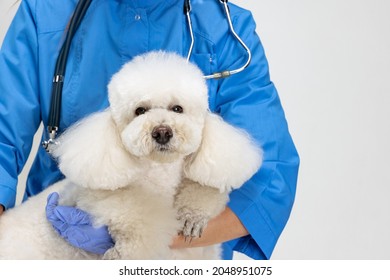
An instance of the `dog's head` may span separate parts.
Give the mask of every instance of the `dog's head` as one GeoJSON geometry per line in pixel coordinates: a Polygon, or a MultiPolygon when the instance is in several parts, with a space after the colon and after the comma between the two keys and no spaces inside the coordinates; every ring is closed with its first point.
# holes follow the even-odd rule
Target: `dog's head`
{"type": "Polygon", "coordinates": [[[111,112],[120,134],[124,147],[132,154],[139,157],[148,157],[154,160],[163,161],[169,161],[192,153],[197,150],[201,142],[203,128],[208,108],[208,90],[202,72],[195,66],[187,62],[184,58],[172,53],[154,52],[137,57],[125,65],[118,73],[114,75],[108,87],[111,112]]]}
{"type": "Polygon", "coordinates": [[[66,177],[78,185],[95,189],[115,189],[127,186],[144,172],[145,165],[139,160],[145,158],[148,165],[151,160],[165,163],[184,158],[183,176],[199,183],[217,188],[223,191],[240,186],[256,172],[261,163],[261,151],[247,134],[223,121],[220,117],[209,112],[208,105],[208,90],[202,72],[196,67],[174,53],[154,52],[135,58],[114,75],[108,87],[110,106],[107,110],[89,116],[67,130],[58,140],[60,144],[54,147],[52,151],[54,157],[58,158],[60,169],[66,177]]]}

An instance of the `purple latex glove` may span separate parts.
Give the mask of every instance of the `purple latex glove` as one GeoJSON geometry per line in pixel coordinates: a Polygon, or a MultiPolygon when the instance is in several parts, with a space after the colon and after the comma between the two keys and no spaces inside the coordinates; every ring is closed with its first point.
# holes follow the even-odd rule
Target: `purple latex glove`
{"type": "Polygon", "coordinates": [[[109,249],[115,245],[110,235],[106,226],[95,228],[92,224],[90,215],[86,212],[78,208],[67,206],[58,206],[59,194],[54,192],[48,196],[46,208],[46,217],[56,231],[66,240],[72,245],[94,254],[104,254],[109,249]]]}

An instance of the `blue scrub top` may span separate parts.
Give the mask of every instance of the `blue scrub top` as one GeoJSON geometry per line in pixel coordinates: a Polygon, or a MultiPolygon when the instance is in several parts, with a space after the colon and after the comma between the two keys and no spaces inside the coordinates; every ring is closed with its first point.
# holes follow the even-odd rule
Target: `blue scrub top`
{"type": "MultiPolygon", "coordinates": [[[[289,216],[295,197],[299,158],[291,137],[277,91],[270,79],[269,70],[263,47],[256,32],[256,25],[250,12],[230,3],[231,18],[237,32],[252,51],[252,64],[243,72],[223,80],[208,80],[210,110],[218,113],[227,121],[248,131],[264,149],[264,162],[258,173],[241,188],[232,192],[229,204],[251,235],[228,242],[224,246],[224,258],[231,258],[234,249],[256,259],[269,259],[289,216]]],[[[68,61],[64,87],[60,128],[63,130],[79,119],[93,112],[102,110],[108,106],[107,85],[111,77],[123,64],[137,55],[154,50],[167,50],[187,56],[191,40],[187,22],[183,10],[183,0],[93,0],[72,42],[68,61]]],[[[49,0],[23,0],[4,40],[0,54],[0,201],[7,209],[14,206],[16,194],[17,178],[27,160],[33,141],[33,137],[41,122],[45,125],[43,138],[47,139],[46,127],[49,113],[51,87],[54,67],[66,27],[77,1],[49,0]]],[[[215,0],[192,0],[192,16],[195,44],[191,58],[206,74],[242,66],[246,60],[246,53],[230,32],[221,4],[215,0]]],[[[62,178],[55,162],[40,147],[28,177],[25,197],[33,195],[62,178]]]]}

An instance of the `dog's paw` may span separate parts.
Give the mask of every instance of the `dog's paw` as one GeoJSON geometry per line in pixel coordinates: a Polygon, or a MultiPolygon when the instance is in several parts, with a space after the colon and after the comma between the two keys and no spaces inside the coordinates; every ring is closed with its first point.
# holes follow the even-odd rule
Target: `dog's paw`
{"type": "Polygon", "coordinates": [[[183,207],[178,210],[178,219],[182,226],[182,230],[178,233],[185,237],[185,240],[190,242],[194,238],[200,238],[210,218],[209,216],[199,211],[194,210],[187,207],[183,207]]]}
{"type": "Polygon", "coordinates": [[[114,247],[111,248],[105,252],[103,256],[103,260],[120,260],[121,258],[121,256],[118,250],[114,247]]]}

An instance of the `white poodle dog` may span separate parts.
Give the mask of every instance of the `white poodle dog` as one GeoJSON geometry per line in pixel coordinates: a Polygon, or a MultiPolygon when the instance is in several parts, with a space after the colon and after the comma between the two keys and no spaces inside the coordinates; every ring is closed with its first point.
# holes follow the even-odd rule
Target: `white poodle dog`
{"type": "Polygon", "coordinates": [[[52,154],[58,161],[60,169],[66,178],[17,207],[6,212],[0,218],[0,259],[220,259],[220,245],[179,250],[172,250],[169,246],[178,232],[189,238],[198,238],[209,220],[219,214],[225,208],[230,190],[239,187],[260,168],[263,153],[246,133],[228,124],[208,110],[208,91],[202,72],[194,65],[173,53],[153,52],[135,58],[114,75],[108,87],[110,107],[104,111],[93,114],[70,128],[58,138],[58,144],[52,147],[52,154]],[[51,192],[59,192],[60,204],[78,207],[91,214],[96,226],[107,225],[115,245],[102,256],[92,254],[71,246],[57,234],[45,217],[46,199],[51,192]]]}

